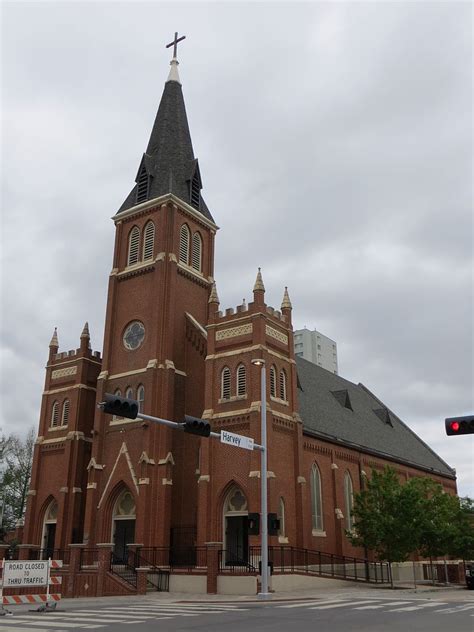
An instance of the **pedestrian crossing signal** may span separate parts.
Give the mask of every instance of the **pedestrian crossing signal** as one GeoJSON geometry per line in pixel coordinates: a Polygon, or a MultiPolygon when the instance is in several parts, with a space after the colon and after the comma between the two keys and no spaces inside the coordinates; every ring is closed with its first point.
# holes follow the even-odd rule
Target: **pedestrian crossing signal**
{"type": "Polygon", "coordinates": [[[445,419],[445,424],[446,434],[450,436],[454,435],[469,434],[474,434],[474,415],[467,415],[469,416],[454,417],[445,419]]]}

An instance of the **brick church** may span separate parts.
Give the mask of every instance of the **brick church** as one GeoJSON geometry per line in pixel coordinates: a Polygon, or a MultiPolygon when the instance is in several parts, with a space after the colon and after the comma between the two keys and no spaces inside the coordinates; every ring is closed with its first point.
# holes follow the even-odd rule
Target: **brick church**
{"type": "Polygon", "coordinates": [[[269,537],[270,544],[363,557],[364,551],[352,547],[345,533],[351,526],[351,500],[373,468],[394,467],[402,479],[428,475],[455,493],[455,473],[363,384],[356,384],[294,355],[291,304],[287,289],[282,287],[280,307],[268,306],[261,270],[256,274],[252,302],[221,310],[214,277],[214,244],[218,227],[202,195],[204,178],[194,154],[175,53],[145,153],[138,162],[135,184],[114,217],[115,247],[109,280],[103,352],[92,351],[87,322],[81,334],[78,349],[60,352],[57,331],[51,339],[23,536],[23,547],[41,549],[43,557],[81,542],[91,548],[108,542],[119,557],[128,545],[171,548],[177,556],[183,550],[213,542],[245,561],[249,544],[260,544],[260,536],[249,534],[248,515],[260,511],[260,452],[235,449],[215,440],[193,436],[148,422],[113,417],[96,408],[106,392],[138,399],[142,413],[180,422],[186,413],[209,420],[214,431],[226,430],[260,439],[260,370],[251,360],[263,357],[267,371],[268,510],[279,517],[279,531],[269,537]]]}

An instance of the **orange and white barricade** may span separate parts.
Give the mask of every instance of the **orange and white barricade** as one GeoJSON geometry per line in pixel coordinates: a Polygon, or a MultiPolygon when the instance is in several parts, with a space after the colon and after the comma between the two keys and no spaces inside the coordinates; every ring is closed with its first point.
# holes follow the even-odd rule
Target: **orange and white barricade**
{"type": "Polygon", "coordinates": [[[56,604],[61,598],[61,593],[50,593],[50,586],[60,586],[62,582],[62,576],[51,576],[51,569],[57,569],[62,568],[62,560],[49,560],[0,560],[0,566],[3,570],[0,586],[0,606],[9,605],[42,603],[47,605],[50,601],[56,604]],[[30,587],[46,587],[46,594],[33,594],[3,595],[3,589],[21,588],[30,587]]]}

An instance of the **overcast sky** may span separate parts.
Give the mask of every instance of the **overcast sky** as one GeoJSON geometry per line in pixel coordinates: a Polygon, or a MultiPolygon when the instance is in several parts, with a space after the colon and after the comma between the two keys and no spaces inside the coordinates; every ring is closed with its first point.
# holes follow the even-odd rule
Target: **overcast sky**
{"type": "Polygon", "coordinates": [[[170,51],[164,48],[177,30],[187,38],[179,47],[180,72],[195,153],[199,159],[205,199],[218,225],[215,272],[222,309],[251,299],[257,266],[262,267],[267,303],[279,308],[286,284],[292,301],[295,327],[315,328],[337,341],[340,375],[367,386],[458,472],[459,493],[474,495],[474,436],[446,438],[444,417],[473,412],[472,47],[472,8],[470,3],[213,3],[65,2],[2,3],[2,264],[0,426],[4,432],[22,432],[37,425],[49,342],[57,324],[61,351],[76,348],[84,322],[89,320],[93,349],[102,350],[106,292],[114,239],[113,216],[131,188],[148,138],[169,69],[170,51]]]}

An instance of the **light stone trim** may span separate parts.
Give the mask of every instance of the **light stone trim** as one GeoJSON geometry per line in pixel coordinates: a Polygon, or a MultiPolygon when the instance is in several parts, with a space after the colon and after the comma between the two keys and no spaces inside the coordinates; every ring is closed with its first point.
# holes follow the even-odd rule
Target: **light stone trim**
{"type": "MultiPolygon", "coordinates": [[[[185,272],[190,274],[195,277],[199,280],[209,285],[210,283],[207,278],[203,274],[203,273],[190,266],[189,266],[181,261],[177,261],[177,267],[185,272]]],[[[176,257],[173,253],[173,256],[176,260],[176,257]]],[[[170,253],[170,259],[172,254],[170,253]]]]}
{"type": "Polygon", "coordinates": [[[312,536],[317,537],[327,537],[326,531],[316,530],[318,529],[312,529],[312,536]]]}
{"type": "Polygon", "coordinates": [[[155,463],[154,459],[150,458],[147,453],[146,451],[143,451],[140,457],[138,462],[141,463],[143,462],[144,463],[152,465],[155,465],[155,463]]]}
{"type": "Polygon", "coordinates": [[[200,475],[198,479],[198,483],[203,482],[210,482],[210,475],[200,475]]]}
{"type": "Polygon", "coordinates": [[[261,474],[260,475],[260,471],[250,471],[249,474],[249,478],[260,478],[261,474]]]}
{"type": "Polygon", "coordinates": [[[249,334],[253,332],[253,323],[248,323],[236,327],[232,327],[217,331],[216,334],[216,341],[226,340],[230,338],[236,337],[249,334]]]}
{"type": "Polygon", "coordinates": [[[37,490],[31,489],[27,492],[27,496],[36,496],[37,492],[37,490]]]}
{"type": "Polygon", "coordinates": [[[48,391],[44,391],[42,395],[49,395],[68,391],[78,389],[82,389],[91,391],[96,392],[97,389],[93,387],[87,386],[83,384],[77,384],[67,387],[65,387],[56,389],[52,389],[48,391]]]}
{"type": "Polygon", "coordinates": [[[206,340],[208,335],[206,330],[189,312],[185,312],[186,317],[187,317],[196,328],[203,336],[206,340]]]}
{"type": "Polygon", "coordinates": [[[288,544],[289,542],[289,541],[288,537],[284,536],[278,536],[278,542],[281,544],[288,544]]]}
{"type": "Polygon", "coordinates": [[[59,490],[60,493],[68,493],[68,487],[61,487],[59,490]]]}
{"type": "Polygon", "coordinates": [[[344,515],[340,508],[335,508],[335,514],[337,519],[343,519],[344,517],[344,515]]]}
{"type": "Polygon", "coordinates": [[[148,477],[142,477],[144,478],[139,478],[138,484],[141,485],[149,485],[150,483],[150,478],[148,477]]]}
{"type": "Polygon", "coordinates": [[[146,369],[156,369],[158,365],[158,361],[157,359],[153,359],[148,361],[146,369]]]}
{"type": "Polygon", "coordinates": [[[139,421],[139,419],[119,418],[115,418],[117,419],[111,418],[113,419],[109,422],[109,426],[113,426],[131,424],[135,423],[139,421]]]}
{"type": "Polygon", "coordinates": [[[98,378],[96,379],[101,380],[106,379],[110,373],[106,370],[100,372],[98,378]]]}
{"type": "Polygon", "coordinates": [[[271,401],[272,401],[281,405],[289,407],[289,403],[287,400],[283,400],[279,398],[272,396],[270,396],[271,401]]]}
{"type": "Polygon", "coordinates": [[[269,349],[264,345],[258,344],[236,350],[216,353],[217,354],[211,354],[206,357],[206,361],[211,360],[239,355],[240,355],[246,352],[257,351],[265,351],[271,355],[287,362],[291,364],[296,364],[296,361],[285,356],[271,349],[269,349]]]}
{"type": "Polygon", "coordinates": [[[97,507],[99,509],[104,499],[113,476],[118,464],[118,462],[123,453],[124,457],[125,456],[128,467],[134,484],[138,495],[139,491],[138,483],[128,450],[127,446],[124,441],[121,446],[111,472],[105,486],[97,507]]]}
{"type": "Polygon", "coordinates": [[[42,445],[47,444],[51,444],[65,442],[66,440],[66,436],[62,436],[64,437],[60,437],[52,439],[43,440],[41,443],[42,445]]]}
{"type": "Polygon", "coordinates": [[[266,334],[269,336],[286,345],[288,345],[288,335],[287,335],[280,331],[274,328],[267,324],[265,328],[266,334]]]}
{"type": "Polygon", "coordinates": [[[303,476],[298,476],[297,479],[297,483],[300,484],[306,484],[306,478],[303,476]]]}
{"type": "Polygon", "coordinates": [[[93,483],[88,483],[87,485],[87,489],[96,489],[97,487],[97,483],[95,482],[91,482],[93,483]]]}
{"type": "Polygon", "coordinates": [[[110,380],[117,379],[124,377],[128,377],[129,376],[143,373],[147,371],[147,367],[143,368],[142,368],[126,372],[110,375],[108,379],[110,380]]]}
{"type": "Polygon", "coordinates": [[[171,452],[168,452],[165,458],[163,459],[159,459],[158,464],[159,465],[165,465],[169,463],[174,466],[175,464],[175,462],[173,456],[171,452]]]}
{"type": "Polygon", "coordinates": [[[98,464],[96,461],[94,457],[93,456],[90,460],[88,465],[86,469],[89,470],[93,468],[93,469],[98,470],[103,470],[105,466],[105,464],[98,464]]]}
{"type": "Polygon", "coordinates": [[[218,399],[218,403],[220,404],[230,402],[246,400],[247,398],[247,394],[243,394],[245,395],[237,395],[231,396],[227,398],[222,398],[218,399]]]}
{"type": "Polygon", "coordinates": [[[336,470],[339,469],[337,464],[335,463],[331,463],[331,468],[332,470],[336,470]]]}
{"type": "Polygon", "coordinates": [[[77,373],[77,364],[76,366],[68,367],[60,369],[53,370],[51,376],[52,380],[74,375],[77,373]]]}
{"type": "Polygon", "coordinates": [[[73,487],[72,491],[73,495],[75,493],[82,493],[82,489],[78,487],[73,487]]]}
{"type": "Polygon", "coordinates": [[[172,479],[162,478],[162,485],[164,486],[168,485],[172,486],[173,484],[173,483],[172,479]]]}

